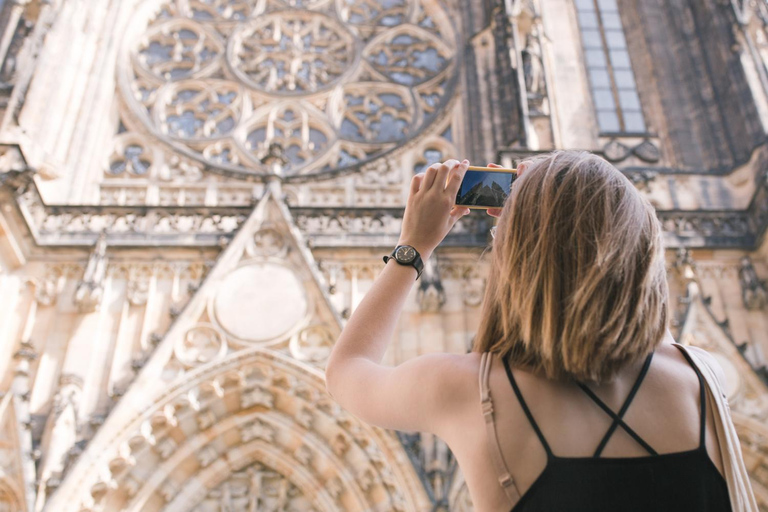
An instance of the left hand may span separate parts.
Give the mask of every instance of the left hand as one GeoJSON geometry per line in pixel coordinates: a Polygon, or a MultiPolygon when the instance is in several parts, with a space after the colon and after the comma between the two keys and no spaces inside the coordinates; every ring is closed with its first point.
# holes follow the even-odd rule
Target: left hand
{"type": "Polygon", "coordinates": [[[449,160],[441,164],[434,164],[427,169],[425,173],[415,175],[412,180],[403,220],[401,233],[398,245],[412,245],[421,255],[423,260],[427,259],[451,229],[458,219],[471,212],[469,208],[455,206],[455,200],[459,187],[470,161],[449,160]]]}

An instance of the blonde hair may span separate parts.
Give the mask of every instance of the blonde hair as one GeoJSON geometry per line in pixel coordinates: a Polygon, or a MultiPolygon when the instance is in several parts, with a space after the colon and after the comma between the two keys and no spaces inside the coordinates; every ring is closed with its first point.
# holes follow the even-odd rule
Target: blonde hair
{"type": "Polygon", "coordinates": [[[598,382],[611,379],[623,366],[644,357],[659,344],[667,328],[668,316],[668,294],[661,227],[653,208],[624,175],[602,158],[583,151],[561,151],[529,159],[520,178],[514,182],[511,194],[504,206],[493,242],[490,273],[485,294],[480,325],[472,351],[491,351],[509,358],[510,364],[543,374],[548,378],[598,382]]]}

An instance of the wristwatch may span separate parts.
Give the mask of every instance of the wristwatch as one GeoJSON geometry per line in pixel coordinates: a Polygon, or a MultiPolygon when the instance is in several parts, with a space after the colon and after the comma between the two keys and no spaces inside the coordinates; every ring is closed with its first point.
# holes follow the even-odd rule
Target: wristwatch
{"type": "Polygon", "coordinates": [[[390,255],[386,255],[382,258],[386,264],[390,259],[394,259],[398,264],[406,266],[413,266],[417,272],[417,276],[416,280],[418,280],[423,271],[424,264],[420,255],[416,249],[409,245],[398,245],[390,255]]]}

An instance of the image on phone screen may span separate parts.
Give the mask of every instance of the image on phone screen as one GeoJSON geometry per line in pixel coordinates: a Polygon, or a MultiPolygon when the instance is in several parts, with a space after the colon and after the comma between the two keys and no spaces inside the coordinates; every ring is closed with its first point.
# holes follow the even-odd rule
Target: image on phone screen
{"type": "Polygon", "coordinates": [[[467,170],[457,193],[456,205],[490,208],[501,208],[509,195],[512,184],[517,175],[516,173],[506,172],[483,171],[467,170]]]}

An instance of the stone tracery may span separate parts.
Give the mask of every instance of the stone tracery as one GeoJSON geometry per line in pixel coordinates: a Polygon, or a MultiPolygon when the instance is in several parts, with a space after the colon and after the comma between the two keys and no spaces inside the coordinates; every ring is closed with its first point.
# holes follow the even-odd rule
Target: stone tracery
{"type": "Polygon", "coordinates": [[[353,168],[386,154],[418,135],[436,118],[435,114],[450,100],[457,68],[452,26],[439,4],[421,0],[389,0],[382,2],[342,0],[290,1],[264,0],[239,0],[233,3],[216,0],[171,0],[161,8],[141,38],[127,43],[132,66],[124,66],[120,78],[126,102],[132,110],[133,132],[149,131],[183,154],[227,171],[259,176],[276,170],[266,161],[276,150],[284,159],[279,172],[285,176],[320,174],[353,168]],[[279,98],[291,98],[290,108],[279,98]]]}

